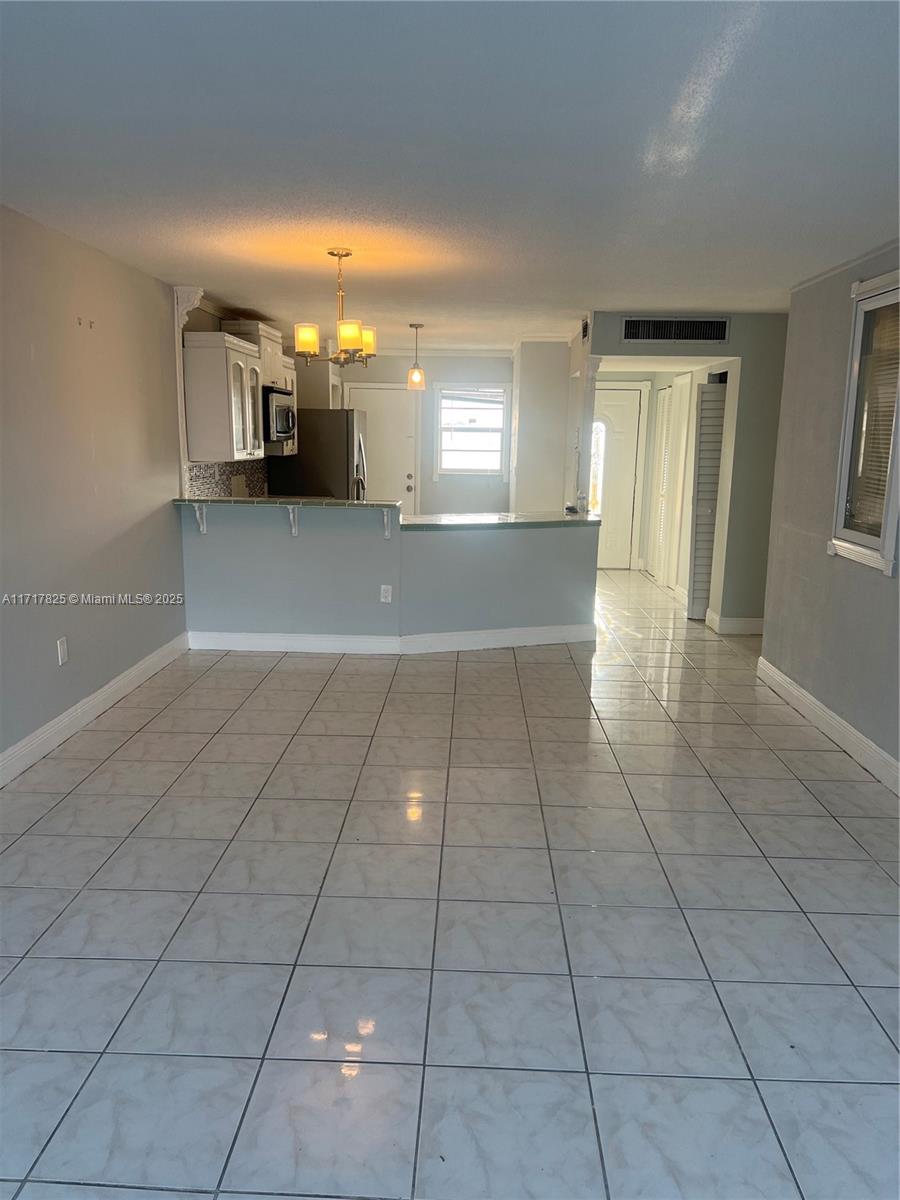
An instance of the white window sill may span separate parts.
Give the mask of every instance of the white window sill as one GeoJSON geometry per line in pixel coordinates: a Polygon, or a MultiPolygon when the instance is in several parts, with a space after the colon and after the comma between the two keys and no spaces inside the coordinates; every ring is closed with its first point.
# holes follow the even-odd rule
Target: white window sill
{"type": "Polygon", "coordinates": [[[460,469],[442,469],[437,472],[438,476],[476,476],[486,478],[504,478],[504,473],[501,471],[483,471],[460,469]]]}
{"type": "Polygon", "coordinates": [[[895,565],[894,560],[888,560],[878,550],[834,537],[827,544],[827,553],[831,556],[837,556],[846,558],[863,565],[877,569],[883,574],[889,576],[893,575],[895,565]]]}

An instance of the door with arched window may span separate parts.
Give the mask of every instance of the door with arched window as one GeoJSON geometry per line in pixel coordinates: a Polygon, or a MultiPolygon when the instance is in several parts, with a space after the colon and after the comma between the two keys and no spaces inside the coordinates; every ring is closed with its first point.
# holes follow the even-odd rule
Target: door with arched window
{"type": "Polygon", "coordinates": [[[608,569],[627,569],[633,565],[632,546],[635,518],[638,449],[643,390],[640,386],[606,385],[598,383],[595,395],[595,405],[591,439],[590,510],[601,517],[602,524],[598,543],[598,567],[608,569]]]}

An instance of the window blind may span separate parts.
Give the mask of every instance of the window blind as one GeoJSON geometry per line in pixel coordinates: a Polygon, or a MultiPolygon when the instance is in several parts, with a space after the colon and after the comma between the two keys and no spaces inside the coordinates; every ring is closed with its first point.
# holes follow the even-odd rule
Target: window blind
{"type": "Polygon", "coordinates": [[[900,306],[896,302],[865,312],[857,387],[852,446],[844,520],[846,529],[866,535],[880,538],[883,524],[898,387],[898,365],[900,361],[900,306]]]}
{"type": "Polygon", "coordinates": [[[502,473],[504,425],[506,408],[504,388],[441,388],[439,392],[439,466],[441,471],[452,471],[482,473],[502,473]]]}

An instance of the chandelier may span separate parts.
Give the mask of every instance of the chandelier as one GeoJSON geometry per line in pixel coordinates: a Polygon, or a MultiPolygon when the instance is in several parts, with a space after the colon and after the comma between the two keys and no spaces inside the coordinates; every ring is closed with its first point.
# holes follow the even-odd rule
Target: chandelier
{"type": "MultiPolygon", "coordinates": [[[[351,257],[352,250],[342,247],[328,248],[327,253],[338,260],[337,283],[337,351],[327,357],[330,362],[340,367],[355,363],[366,365],[369,359],[376,356],[377,344],[376,331],[374,327],[364,325],[357,319],[346,318],[344,314],[343,259],[351,257]]],[[[294,343],[296,353],[304,357],[308,366],[312,360],[320,358],[319,324],[297,322],[294,326],[294,343]]]]}

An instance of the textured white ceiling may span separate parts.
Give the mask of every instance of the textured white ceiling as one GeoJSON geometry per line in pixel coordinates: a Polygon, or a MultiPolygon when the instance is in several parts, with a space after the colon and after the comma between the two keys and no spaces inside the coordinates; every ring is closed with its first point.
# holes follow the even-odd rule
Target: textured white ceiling
{"type": "Polygon", "coordinates": [[[355,249],[347,274],[348,314],[377,322],[383,345],[406,345],[408,320],[424,320],[423,346],[508,346],[527,334],[569,336],[588,309],[784,310],[789,286],[896,235],[897,137],[897,6],[890,3],[79,3],[3,5],[2,182],[5,203],[171,282],[199,283],[212,295],[288,326],[297,319],[333,321],[333,270],[324,247],[341,242],[355,249]]]}

